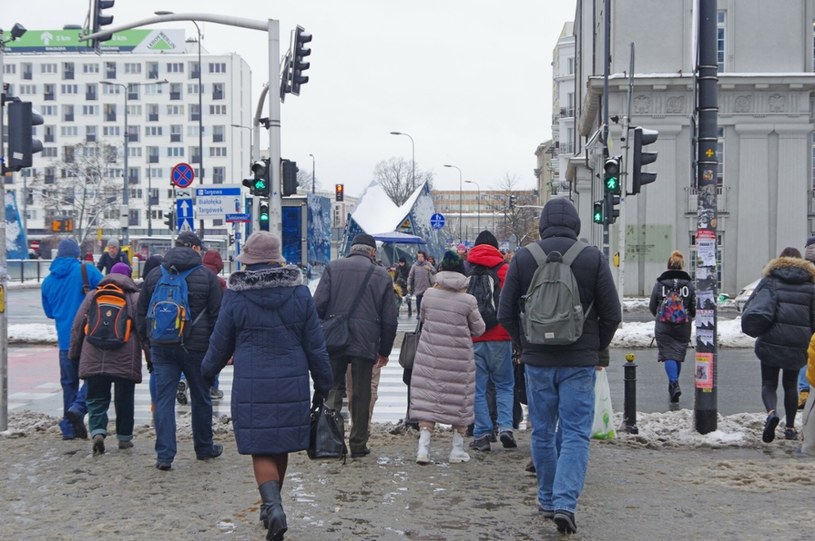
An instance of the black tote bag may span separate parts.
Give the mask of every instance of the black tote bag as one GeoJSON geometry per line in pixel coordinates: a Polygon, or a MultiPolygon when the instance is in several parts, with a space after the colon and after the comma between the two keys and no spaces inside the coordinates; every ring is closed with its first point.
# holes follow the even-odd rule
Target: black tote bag
{"type": "Polygon", "coordinates": [[[310,459],[345,459],[348,452],[344,437],[344,428],[342,416],[335,410],[330,409],[322,402],[313,405],[311,412],[311,419],[309,445],[307,452],[310,459]]]}
{"type": "Polygon", "coordinates": [[[421,320],[414,331],[408,331],[404,333],[400,351],[399,360],[399,365],[406,369],[412,369],[421,334],[422,325],[421,320]]]}

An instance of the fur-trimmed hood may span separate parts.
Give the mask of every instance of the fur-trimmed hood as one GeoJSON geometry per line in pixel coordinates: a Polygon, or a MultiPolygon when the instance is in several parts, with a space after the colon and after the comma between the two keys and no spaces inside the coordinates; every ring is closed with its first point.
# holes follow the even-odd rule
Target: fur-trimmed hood
{"type": "Polygon", "coordinates": [[[794,283],[811,282],[815,282],[815,265],[805,259],[793,257],[778,257],[768,262],[763,271],[763,276],[774,276],[786,282],[794,283]]]}
{"type": "Polygon", "coordinates": [[[302,274],[299,268],[293,265],[288,265],[284,267],[270,267],[258,270],[236,272],[231,274],[229,279],[228,286],[230,290],[237,291],[253,290],[282,287],[292,287],[302,284],[302,274]]]}

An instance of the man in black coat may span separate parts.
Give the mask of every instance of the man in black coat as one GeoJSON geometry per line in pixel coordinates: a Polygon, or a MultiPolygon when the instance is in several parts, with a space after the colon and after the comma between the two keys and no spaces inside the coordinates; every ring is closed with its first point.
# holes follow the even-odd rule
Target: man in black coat
{"type": "MultiPolygon", "coordinates": [[[[157,469],[170,470],[176,451],[175,399],[181,372],[185,374],[191,397],[193,438],[197,459],[204,460],[220,456],[223,449],[221,445],[213,443],[212,422],[212,404],[209,391],[210,384],[204,381],[201,371],[201,364],[209,344],[209,339],[215,324],[221,304],[222,290],[215,274],[203,267],[201,257],[202,243],[194,233],[188,231],[178,234],[174,248],[168,251],[161,266],[168,270],[180,272],[194,269],[186,278],[190,316],[188,324],[191,328],[180,345],[150,345],[151,358],[156,386],[156,399],[154,415],[156,434],[157,469]]],[[[153,293],[162,276],[161,269],[155,268],[145,278],[137,309],[137,323],[141,336],[149,337],[150,333],[147,327],[147,317],[153,293]]]]}
{"type": "Polygon", "coordinates": [[[384,268],[376,265],[376,244],[372,235],[360,234],[353,239],[350,254],[346,258],[330,262],[323,274],[314,295],[317,312],[323,322],[330,316],[348,313],[355,299],[359,298],[358,304],[349,318],[349,341],[344,351],[329,353],[334,377],[334,385],[327,399],[328,406],[340,412],[342,405],[342,391],[345,386],[347,367],[351,364],[353,397],[349,396],[352,427],[349,438],[350,449],[352,458],[363,457],[371,452],[367,447],[369,422],[371,410],[372,380],[387,363],[396,334],[397,326],[397,309],[394,300],[392,279],[384,268]],[[364,291],[360,291],[368,271],[374,268],[364,291]]]}
{"type": "MultiPolygon", "coordinates": [[[[580,301],[586,314],[582,335],[573,343],[566,345],[548,345],[529,343],[523,332],[520,310],[522,296],[526,294],[538,265],[528,248],[521,248],[512,259],[500,296],[498,319],[522,350],[521,359],[524,364],[528,393],[529,415],[533,429],[531,440],[532,454],[538,477],[538,505],[544,515],[555,520],[559,532],[576,532],[575,512],[588,465],[590,436],[594,412],[594,384],[599,362],[599,353],[608,347],[621,320],[621,308],[608,263],[599,250],[589,246],[577,255],[571,267],[579,290],[580,301]],[[556,431],[559,426],[562,436],[562,445],[556,446],[556,431]]],[[[558,251],[562,256],[576,242],[580,231],[580,220],[575,208],[568,199],[558,198],[548,201],[541,213],[539,231],[542,239],[537,243],[547,255],[558,251]]]]}
{"type": "Polygon", "coordinates": [[[101,256],[97,264],[97,268],[104,274],[109,274],[112,268],[116,263],[121,262],[131,266],[127,254],[120,251],[119,241],[115,238],[112,238],[108,240],[106,251],[101,256]]]}

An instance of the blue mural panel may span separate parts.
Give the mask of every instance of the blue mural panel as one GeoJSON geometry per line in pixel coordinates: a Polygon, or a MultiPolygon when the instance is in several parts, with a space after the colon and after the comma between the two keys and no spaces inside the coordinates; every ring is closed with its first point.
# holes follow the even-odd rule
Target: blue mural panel
{"type": "Polygon", "coordinates": [[[6,192],[5,197],[6,227],[6,255],[7,259],[28,259],[28,247],[25,229],[23,227],[14,192],[6,192]]]}

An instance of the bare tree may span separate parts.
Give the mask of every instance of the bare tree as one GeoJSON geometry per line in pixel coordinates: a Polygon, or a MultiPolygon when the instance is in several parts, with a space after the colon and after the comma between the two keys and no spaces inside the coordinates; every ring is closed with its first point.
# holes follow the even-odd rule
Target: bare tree
{"type": "MultiPolygon", "coordinates": [[[[310,170],[306,171],[298,168],[297,176],[298,192],[303,194],[312,192],[312,174],[310,170]]],[[[315,176],[314,183],[315,191],[319,192],[322,188],[320,181],[315,176]]]]}
{"type": "Polygon", "coordinates": [[[122,196],[122,178],[110,175],[110,164],[116,164],[118,149],[114,146],[94,142],[92,143],[81,143],[68,148],[62,159],[51,163],[61,177],[48,183],[45,178],[35,177],[30,185],[34,189],[39,190],[41,203],[48,218],[74,218],[74,234],[81,245],[95,229],[102,226],[107,213],[117,208],[122,196]]]}
{"type": "Polygon", "coordinates": [[[537,206],[537,196],[534,190],[521,190],[517,179],[514,175],[507,175],[491,188],[498,193],[485,203],[490,212],[503,216],[501,221],[497,223],[495,233],[499,239],[509,240],[514,234],[517,244],[521,246],[538,238],[538,227],[540,210],[537,206]]]}
{"type": "Polygon", "coordinates": [[[433,173],[429,171],[422,171],[416,166],[415,171],[415,177],[411,162],[397,157],[393,157],[387,160],[380,161],[375,167],[373,175],[375,179],[396,205],[402,205],[418,187],[426,181],[432,185],[433,173]]]}

